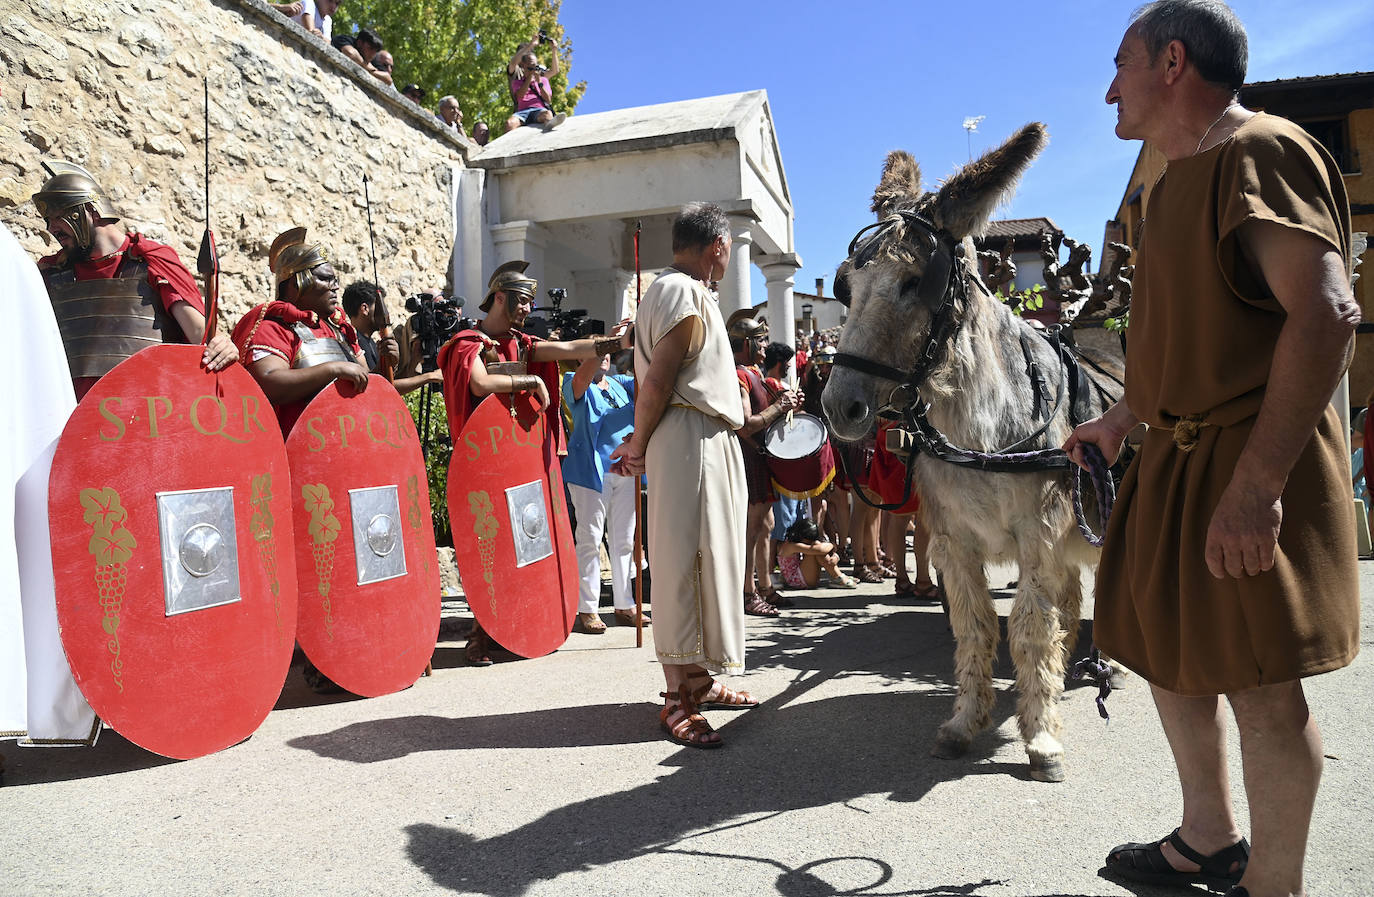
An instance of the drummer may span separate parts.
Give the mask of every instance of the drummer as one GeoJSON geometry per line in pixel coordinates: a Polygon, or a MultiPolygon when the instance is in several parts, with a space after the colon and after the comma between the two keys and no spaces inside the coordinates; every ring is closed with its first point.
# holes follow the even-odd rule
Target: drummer
{"type": "MultiPolygon", "coordinates": [[[[834,545],[843,560],[849,556],[850,522],[850,493],[852,485],[848,478],[846,465],[837,463],[833,481],[826,491],[811,499],[811,518],[834,545]]],[[[825,423],[829,434],[829,424],[821,406],[821,395],[832,371],[837,350],[832,346],[826,345],[818,348],[813,354],[801,381],[801,387],[805,397],[803,410],[825,423]]],[[[832,451],[838,461],[838,454],[847,447],[836,442],[832,433],[830,437],[832,451]]]]}
{"type": "MultiPolygon", "coordinates": [[[[769,547],[769,570],[776,568],[778,548],[790,527],[799,520],[810,518],[809,499],[798,499],[786,494],[777,494],[773,506],[773,523],[771,527],[769,547]]],[[[796,353],[792,346],[777,341],[768,343],[764,353],[763,368],[766,385],[772,398],[783,391],[791,363],[796,353]]]]}
{"type": "Polygon", "coordinates": [[[744,607],[746,614],[758,616],[778,616],[778,604],[788,601],[773,589],[769,564],[768,539],[771,524],[773,495],[768,467],[763,452],[763,436],[769,426],[789,411],[799,408],[804,397],[800,392],[785,389],[771,397],[759,367],[769,341],[767,323],[753,316],[753,309],[743,309],[734,313],[727,322],[727,333],[736,363],[745,418],[743,426],[736,431],[744,461],[748,491],[748,503],[745,550],[744,607]]]}

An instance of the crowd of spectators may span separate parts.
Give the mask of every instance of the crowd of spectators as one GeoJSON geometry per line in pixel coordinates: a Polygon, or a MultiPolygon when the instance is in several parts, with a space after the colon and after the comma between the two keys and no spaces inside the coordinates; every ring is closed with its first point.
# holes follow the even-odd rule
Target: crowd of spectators
{"type": "MultiPolygon", "coordinates": [[[[566,120],[566,113],[552,111],[552,90],[549,78],[561,71],[557,45],[542,30],[519,47],[506,68],[514,111],[506,122],[506,132],[528,124],[550,130],[566,120]],[[535,50],[542,43],[550,43],[551,64],[547,67],[541,65],[535,50]]],[[[328,43],[379,81],[395,89],[395,60],[376,31],[364,28],[353,34],[333,34],[332,18],[341,0],[294,0],[288,3],[268,3],[273,10],[298,23],[309,33],[328,43]]],[[[445,95],[434,110],[435,118],[450,131],[485,147],[491,138],[490,126],[482,120],[474,124],[471,136],[465,130],[459,101],[455,96],[445,95]]],[[[424,107],[428,91],[418,83],[410,82],[396,92],[418,106],[424,107]]]]}

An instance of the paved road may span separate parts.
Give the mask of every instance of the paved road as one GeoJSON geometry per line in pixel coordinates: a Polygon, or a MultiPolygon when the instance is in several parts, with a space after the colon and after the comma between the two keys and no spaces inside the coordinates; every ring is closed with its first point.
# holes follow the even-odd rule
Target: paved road
{"type": "MultiPolygon", "coordinates": [[[[682,749],[661,738],[656,713],[661,682],[650,647],[633,648],[633,630],[612,628],[605,636],[575,635],[551,657],[465,669],[458,640],[438,645],[435,676],[400,694],[372,700],[316,697],[293,670],[277,709],[250,741],[205,759],[178,763],[149,755],[107,730],[93,750],[27,750],[0,745],[9,772],[0,796],[0,892],[6,895],[145,894],[321,895],[470,893],[488,895],[967,895],[1155,895],[1155,889],[1127,890],[1097,876],[1103,853],[1116,842],[1162,836],[1176,823],[1177,789],[1146,691],[1138,682],[1111,697],[1112,723],[1098,719],[1090,686],[1072,688],[1063,699],[1070,779],[1061,785],[1030,782],[1015,731],[1005,646],[999,664],[996,724],[962,761],[929,758],[934,730],[951,708],[952,641],[939,608],[895,601],[884,586],[858,592],[815,591],[779,622],[749,618],[750,673],[741,681],[767,701],[755,711],[709,713],[729,744],[713,752],[682,749]]],[[[1367,650],[1351,668],[1314,680],[1308,694],[1325,731],[1328,762],[1308,859],[1312,897],[1370,895],[1374,803],[1373,652],[1367,650]]],[[[1370,644],[1374,562],[1361,562],[1366,605],[1364,645],[1370,644]]]]}

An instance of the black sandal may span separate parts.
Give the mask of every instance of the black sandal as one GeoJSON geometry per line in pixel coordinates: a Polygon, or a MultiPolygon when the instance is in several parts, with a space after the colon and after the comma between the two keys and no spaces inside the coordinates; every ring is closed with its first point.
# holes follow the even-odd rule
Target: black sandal
{"type": "Polygon", "coordinates": [[[1179,886],[1199,884],[1214,891],[1225,892],[1239,882],[1245,870],[1250,852],[1250,846],[1244,837],[1238,842],[1209,856],[1203,856],[1184,842],[1177,827],[1169,836],[1152,843],[1128,843],[1117,846],[1110,851],[1104,865],[1105,871],[1121,878],[1144,883],[1179,886]],[[1198,871],[1190,872],[1175,869],[1161,851],[1161,847],[1167,840],[1180,855],[1200,867],[1198,871]]]}

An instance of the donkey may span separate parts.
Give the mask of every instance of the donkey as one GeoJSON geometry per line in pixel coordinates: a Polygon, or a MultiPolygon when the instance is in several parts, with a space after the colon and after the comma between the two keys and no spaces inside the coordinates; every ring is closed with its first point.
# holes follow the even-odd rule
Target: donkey
{"type": "MultiPolygon", "coordinates": [[[[1060,446],[1072,430],[1071,406],[1061,386],[1072,374],[1060,351],[994,297],[978,277],[971,235],[979,233],[1048,140],[1043,124],[1033,123],[944,182],[936,192],[922,192],[919,167],[907,152],[891,152],[871,202],[880,222],[860,232],[836,278],[836,296],[849,298],[850,312],[839,342],[840,355],[821,399],[835,435],[851,441],[869,432],[879,411],[919,399],[928,405],[927,421],[954,446],[990,454],[1014,446],[1019,452],[1060,446]]],[[[1008,639],[1016,673],[1018,725],[1029,756],[1031,778],[1043,781],[1063,781],[1062,721],[1056,704],[1064,688],[1066,660],[1076,640],[1081,607],[1080,568],[1096,563],[1096,554],[1076,528],[1067,470],[996,472],[948,463],[923,453],[912,457],[914,486],[922,499],[921,513],[932,533],[930,553],[945,586],[956,645],[957,696],[952,717],[940,727],[932,754],[949,759],[964,754],[976,734],[989,725],[994,699],[991,676],[1000,629],[984,569],[985,562],[1013,559],[1019,564],[1019,580],[1008,623],[1008,639]]],[[[1114,397],[1099,383],[1077,403],[1081,418],[1099,415],[1114,397]]]]}

